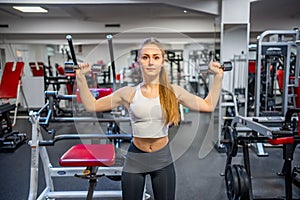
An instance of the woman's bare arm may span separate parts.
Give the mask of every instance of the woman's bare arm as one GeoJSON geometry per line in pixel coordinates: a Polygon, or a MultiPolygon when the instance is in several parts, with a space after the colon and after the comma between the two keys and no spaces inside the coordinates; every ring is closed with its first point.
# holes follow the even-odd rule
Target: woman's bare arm
{"type": "Polygon", "coordinates": [[[200,97],[190,93],[183,88],[177,85],[173,85],[174,90],[179,101],[179,103],[193,110],[205,112],[213,112],[218,102],[220,94],[222,87],[223,74],[223,70],[220,69],[220,64],[215,62],[214,62],[210,64],[210,71],[215,74],[213,82],[208,94],[206,98],[204,99],[200,97]]]}
{"type": "Polygon", "coordinates": [[[107,96],[100,98],[96,100],[94,96],[91,93],[88,86],[86,79],[85,74],[91,70],[89,65],[87,64],[79,64],[80,69],[76,70],[76,75],[77,85],[78,89],[79,87],[80,97],[85,108],[88,112],[98,112],[111,110],[113,108],[123,105],[127,106],[129,99],[128,94],[130,94],[133,89],[134,88],[129,87],[129,86],[121,88],[115,91],[111,94],[107,96]]]}

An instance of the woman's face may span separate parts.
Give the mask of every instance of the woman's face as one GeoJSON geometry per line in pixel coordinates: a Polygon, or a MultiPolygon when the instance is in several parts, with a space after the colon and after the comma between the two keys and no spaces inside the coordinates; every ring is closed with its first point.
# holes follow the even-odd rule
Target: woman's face
{"type": "Polygon", "coordinates": [[[147,44],[140,50],[140,54],[138,62],[139,62],[139,65],[144,76],[158,76],[162,66],[163,66],[164,60],[163,55],[161,50],[157,45],[153,44],[147,44]]]}

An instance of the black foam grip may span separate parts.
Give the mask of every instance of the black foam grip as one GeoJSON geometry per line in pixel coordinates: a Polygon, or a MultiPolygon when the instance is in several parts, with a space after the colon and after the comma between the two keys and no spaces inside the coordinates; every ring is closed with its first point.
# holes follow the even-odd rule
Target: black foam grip
{"type": "Polygon", "coordinates": [[[74,65],[74,66],[78,66],[78,65],[75,53],[74,48],[72,41],[72,36],[71,35],[67,35],[66,38],[68,42],[70,50],[70,51],[74,65]]]}
{"type": "Polygon", "coordinates": [[[221,65],[221,69],[223,69],[223,71],[231,71],[232,69],[232,62],[230,61],[226,61],[221,65]]]}

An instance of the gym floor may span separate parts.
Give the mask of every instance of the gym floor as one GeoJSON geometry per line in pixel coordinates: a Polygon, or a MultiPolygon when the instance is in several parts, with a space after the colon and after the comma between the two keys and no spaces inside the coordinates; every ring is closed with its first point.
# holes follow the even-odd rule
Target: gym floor
{"type": "MultiPolygon", "coordinates": [[[[170,135],[171,147],[175,161],[177,176],[176,200],[227,200],[225,178],[221,175],[224,171],[226,160],[226,153],[220,153],[213,147],[218,134],[213,129],[215,124],[212,119],[217,118],[212,114],[207,114],[201,113],[189,112],[185,114],[185,120],[192,123],[183,123],[178,127],[170,127],[170,135]]],[[[23,200],[28,198],[29,185],[30,179],[30,146],[27,144],[23,144],[13,152],[0,152],[0,200],[23,200]]],[[[250,151],[250,159],[252,174],[251,178],[252,182],[254,198],[259,199],[273,199],[285,196],[284,178],[275,174],[280,171],[283,165],[282,152],[282,148],[278,147],[265,147],[265,151],[270,155],[267,157],[258,157],[254,151],[250,151]]],[[[84,190],[88,188],[88,181],[83,179],[70,177],[68,178],[58,178],[54,179],[55,188],[59,190],[84,190]]],[[[67,140],[58,142],[53,146],[47,147],[51,162],[53,166],[58,166],[58,159],[64,152],[74,144],[83,141],[73,141],[67,140]]],[[[51,124],[58,134],[67,133],[75,133],[79,131],[95,131],[95,124],[60,124],[51,124]]],[[[116,190],[120,189],[120,181],[114,181],[104,177],[98,180],[96,190],[116,190]]],[[[16,125],[13,129],[26,133],[29,139],[31,138],[31,125],[28,119],[18,119],[16,125]]],[[[44,189],[45,185],[44,177],[42,168],[40,165],[39,176],[39,183],[38,194],[44,189]]],[[[241,150],[233,160],[233,163],[242,163],[243,155],[241,150]]],[[[293,197],[300,200],[300,189],[293,185],[293,197]]],[[[300,160],[299,153],[299,148],[296,148],[293,165],[298,164],[300,160]]],[[[151,186],[148,178],[147,181],[147,191],[151,196],[151,186]]],[[[127,132],[129,129],[125,127],[121,130],[127,132]]],[[[125,143],[123,148],[128,148],[125,143]]]]}

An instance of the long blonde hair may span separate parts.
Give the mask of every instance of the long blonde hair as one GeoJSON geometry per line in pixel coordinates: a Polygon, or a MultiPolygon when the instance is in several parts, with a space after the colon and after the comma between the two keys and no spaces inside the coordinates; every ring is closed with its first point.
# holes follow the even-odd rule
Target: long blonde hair
{"type": "MultiPolygon", "coordinates": [[[[166,124],[170,124],[171,123],[177,126],[180,120],[180,115],[178,105],[178,101],[176,97],[173,89],[169,81],[168,75],[166,71],[164,65],[161,69],[159,77],[159,91],[160,103],[162,108],[163,116],[164,116],[166,120],[166,124]]],[[[154,44],[161,50],[163,59],[165,55],[165,51],[161,44],[157,39],[153,38],[149,38],[144,40],[144,41],[141,45],[138,51],[138,57],[142,56],[141,55],[140,53],[144,46],[145,46],[149,44],[154,44]]]]}

